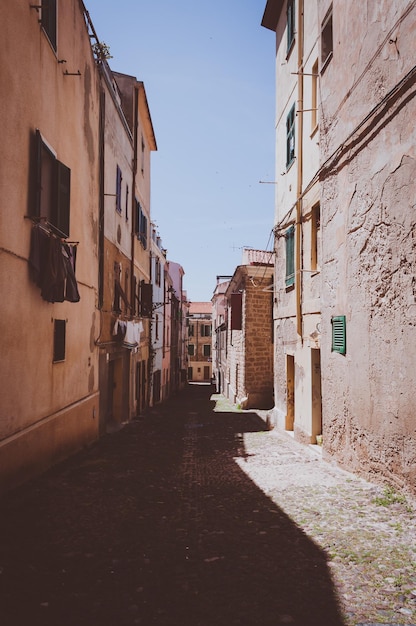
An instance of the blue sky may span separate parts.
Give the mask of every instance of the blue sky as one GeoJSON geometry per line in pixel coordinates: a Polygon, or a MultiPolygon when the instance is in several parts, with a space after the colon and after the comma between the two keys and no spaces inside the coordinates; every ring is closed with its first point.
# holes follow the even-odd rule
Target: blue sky
{"type": "Polygon", "coordinates": [[[185,271],[184,286],[191,301],[209,301],[215,288],[217,275],[231,275],[241,262],[242,248],[271,249],[274,208],[274,185],[258,181],[274,181],[274,112],[275,108],[274,59],[275,43],[273,33],[260,26],[266,2],[262,0],[213,0],[206,2],[194,0],[84,0],[99,39],[110,47],[112,70],[132,75],[144,82],[157,142],[158,150],[152,154],[151,197],[151,218],[156,223],[169,260],[180,263],[185,271]]]}

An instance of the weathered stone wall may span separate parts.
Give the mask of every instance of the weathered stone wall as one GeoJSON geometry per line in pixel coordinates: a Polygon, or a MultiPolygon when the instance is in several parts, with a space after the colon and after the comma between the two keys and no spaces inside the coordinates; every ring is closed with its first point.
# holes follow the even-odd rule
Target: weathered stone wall
{"type": "Polygon", "coordinates": [[[260,270],[253,280],[247,280],[244,316],[246,361],[245,378],[245,386],[248,399],[247,408],[271,408],[273,404],[273,345],[272,322],[272,301],[273,295],[271,291],[264,291],[273,284],[270,275],[271,270],[263,269],[263,276],[260,270]]]}
{"type": "Polygon", "coordinates": [[[322,336],[324,451],[349,469],[379,476],[392,483],[416,491],[416,446],[414,378],[414,350],[416,343],[416,289],[415,285],[416,221],[415,203],[416,137],[414,122],[416,114],[416,75],[414,71],[416,10],[408,11],[411,2],[361,2],[356,13],[345,3],[339,0],[333,3],[334,27],[334,50],[333,57],[321,78],[322,108],[321,132],[324,168],[322,174],[322,204],[323,258],[322,281],[323,295],[322,336]],[[346,315],[347,348],[345,356],[331,351],[331,319],[333,315],[346,315]],[[345,59],[348,52],[350,71],[346,73],[345,59]]]}

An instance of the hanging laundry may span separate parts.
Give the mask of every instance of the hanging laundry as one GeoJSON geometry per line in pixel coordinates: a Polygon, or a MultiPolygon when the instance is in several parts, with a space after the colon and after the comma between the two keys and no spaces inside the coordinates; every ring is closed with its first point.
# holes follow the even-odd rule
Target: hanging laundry
{"type": "Polygon", "coordinates": [[[31,245],[29,259],[30,277],[41,290],[41,295],[44,300],[50,302],[61,302],[65,300],[71,302],[78,302],[80,298],[75,273],[76,246],[64,242],[46,230],[41,224],[37,224],[32,228],[31,237],[31,245]]]}

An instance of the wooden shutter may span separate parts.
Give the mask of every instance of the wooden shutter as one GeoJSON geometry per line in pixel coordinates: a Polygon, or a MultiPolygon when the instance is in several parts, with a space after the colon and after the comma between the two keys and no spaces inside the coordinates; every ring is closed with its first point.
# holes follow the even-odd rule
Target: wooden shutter
{"type": "Polygon", "coordinates": [[[140,305],[141,313],[142,317],[146,317],[148,318],[152,317],[152,283],[146,283],[143,281],[141,282],[140,305]]]}
{"type": "Polygon", "coordinates": [[[333,316],[331,320],[332,326],[332,351],[337,352],[344,355],[346,354],[346,316],[333,316]]]}
{"type": "Polygon", "coordinates": [[[295,281],[295,265],[294,261],[295,251],[295,229],[292,225],[286,232],[285,236],[286,248],[286,274],[285,283],[287,287],[292,286],[295,281]]]}
{"type": "Polygon", "coordinates": [[[242,293],[232,293],[231,296],[231,330],[242,330],[242,293]]]}
{"type": "Polygon", "coordinates": [[[57,184],[56,205],[54,209],[56,213],[53,217],[53,223],[65,237],[69,237],[70,209],[70,177],[71,173],[70,169],[60,162],[56,161],[57,184]]]}

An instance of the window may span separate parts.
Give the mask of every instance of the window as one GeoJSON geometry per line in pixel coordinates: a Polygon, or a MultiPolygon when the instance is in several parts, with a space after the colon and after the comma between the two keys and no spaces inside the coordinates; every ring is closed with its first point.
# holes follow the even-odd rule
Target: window
{"type": "Polygon", "coordinates": [[[321,241],[320,218],[320,205],[318,204],[312,208],[311,223],[311,270],[318,270],[320,266],[320,253],[321,241]]]}
{"type": "Polygon", "coordinates": [[[333,27],[332,10],[332,6],[331,6],[322,24],[321,31],[321,63],[323,67],[329,61],[332,56],[333,50],[333,27]]]}
{"type": "Polygon", "coordinates": [[[122,175],[120,167],[117,164],[116,171],[116,210],[120,215],[122,211],[121,206],[121,197],[122,179],[122,175]]]}
{"type": "Polygon", "coordinates": [[[161,284],[161,265],[160,260],[157,256],[155,259],[155,281],[156,285],[160,286],[161,284]]]}
{"type": "Polygon", "coordinates": [[[58,231],[57,234],[66,238],[69,234],[70,208],[70,177],[71,173],[70,169],[58,160],[55,154],[42,137],[41,133],[37,129],[35,138],[36,148],[35,166],[36,176],[36,199],[34,207],[34,216],[44,218],[53,227],[58,231]]]}
{"type": "Polygon", "coordinates": [[[242,330],[242,293],[231,293],[231,330],[242,330]]]}
{"type": "Polygon", "coordinates": [[[295,227],[292,225],[286,232],[285,236],[286,258],[286,276],[285,281],[286,287],[294,286],[295,278],[295,240],[295,227]]]}
{"type": "Polygon", "coordinates": [[[202,324],[201,327],[201,337],[210,337],[211,335],[211,325],[202,324]]]}
{"type": "Polygon", "coordinates": [[[135,229],[137,238],[141,243],[144,249],[147,249],[147,218],[142,209],[140,203],[136,200],[136,222],[135,229]]]}
{"type": "Polygon", "coordinates": [[[192,322],[189,326],[189,336],[192,337],[194,336],[194,325],[192,322]]]}
{"type": "Polygon", "coordinates": [[[151,283],[146,283],[143,279],[140,284],[140,308],[139,313],[142,317],[147,318],[151,318],[152,314],[153,286],[151,283]]]}
{"type": "Polygon", "coordinates": [[[295,158],[295,105],[293,105],[287,117],[286,124],[286,167],[289,167],[295,158]]]}
{"type": "Polygon", "coordinates": [[[141,140],[141,171],[142,175],[144,174],[144,170],[145,152],[145,145],[144,140],[142,135],[141,140]]]}
{"type": "Polygon", "coordinates": [[[203,356],[206,357],[210,357],[211,355],[211,345],[209,344],[204,344],[203,347],[203,356]]]}
{"type": "Polygon", "coordinates": [[[295,36],[295,0],[288,0],[287,5],[287,50],[288,54],[291,49],[294,42],[295,36]]]}
{"type": "Polygon", "coordinates": [[[155,337],[157,341],[159,338],[159,316],[160,315],[156,314],[155,321],[155,337]]]}
{"type": "Polygon", "coordinates": [[[193,344],[188,344],[188,355],[191,356],[195,356],[195,345],[193,344]]]}
{"type": "Polygon", "coordinates": [[[56,319],[54,321],[54,335],[53,358],[53,362],[61,362],[65,360],[66,328],[66,320],[56,319]]]}
{"type": "Polygon", "coordinates": [[[57,48],[57,13],[56,0],[41,0],[41,23],[42,27],[50,42],[55,52],[57,48]]]}
{"type": "Polygon", "coordinates": [[[332,326],[332,351],[337,352],[343,355],[347,354],[346,353],[346,316],[333,316],[331,320],[332,326]]]}
{"type": "Polygon", "coordinates": [[[318,122],[318,60],[316,60],[312,68],[312,89],[311,112],[311,132],[313,133],[316,129],[318,122]]]}
{"type": "Polygon", "coordinates": [[[128,212],[129,204],[129,188],[127,184],[126,186],[126,194],[125,211],[125,218],[127,222],[128,220],[128,216],[129,210],[128,212]]]}

